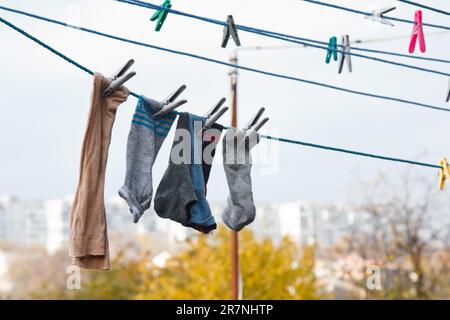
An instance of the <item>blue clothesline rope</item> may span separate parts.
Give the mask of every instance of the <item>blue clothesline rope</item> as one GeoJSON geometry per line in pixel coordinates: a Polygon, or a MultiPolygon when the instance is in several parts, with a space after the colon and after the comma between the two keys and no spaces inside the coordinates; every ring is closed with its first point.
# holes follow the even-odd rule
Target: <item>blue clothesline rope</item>
{"type": "MultiPolygon", "coordinates": [[[[328,50],[328,43],[323,41],[294,36],[276,32],[256,28],[240,25],[236,25],[237,29],[247,32],[253,33],[272,38],[292,43],[300,44],[306,46],[324,50],[328,50]]],[[[188,13],[141,1],[137,0],[115,0],[115,1],[155,10],[165,10],[173,14],[179,15],[222,26],[227,24],[223,21],[217,20],[188,13]]],[[[448,73],[398,62],[365,55],[353,52],[345,53],[357,57],[407,68],[436,74],[448,77],[450,74],[448,73]]],[[[368,52],[410,58],[415,59],[432,61],[437,62],[450,63],[450,60],[421,57],[398,53],[355,47],[350,48],[355,51],[368,52]]],[[[337,52],[344,53],[344,50],[338,49],[337,52]]],[[[343,46],[339,44],[340,49],[343,46]]]]}
{"type": "MultiPolygon", "coordinates": [[[[371,15],[371,12],[366,12],[346,7],[333,4],[314,0],[301,0],[303,1],[323,6],[331,7],[332,8],[345,11],[354,13],[362,15],[371,15]]],[[[384,16],[385,19],[389,20],[394,21],[411,24],[414,24],[414,21],[405,19],[392,17],[388,16],[384,16]]],[[[441,29],[448,30],[450,30],[450,26],[436,25],[438,24],[423,23],[424,26],[441,29]]]]}
{"type": "MultiPolygon", "coordinates": [[[[433,164],[421,162],[398,158],[384,156],[345,149],[316,144],[295,140],[285,138],[275,137],[267,135],[261,135],[262,138],[269,140],[277,141],[292,144],[299,145],[321,149],[331,151],[378,159],[381,160],[396,162],[432,168],[438,169],[442,168],[440,166],[433,164]]],[[[83,66],[67,56],[41,41],[17,26],[0,17],[0,22],[15,30],[31,40],[75,66],[93,76],[93,71],[83,66]]],[[[138,94],[131,92],[131,95],[139,98],[138,94]]]]}
{"type": "Polygon", "coordinates": [[[445,11],[437,8],[432,7],[415,2],[406,0],[399,0],[397,1],[412,5],[426,9],[432,11],[440,13],[446,15],[450,15],[450,12],[445,11]]]}
{"type": "MultiPolygon", "coordinates": [[[[323,149],[326,150],[339,152],[362,156],[374,158],[389,161],[399,162],[404,163],[421,166],[440,169],[440,166],[432,164],[397,158],[389,157],[366,153],[339,148],[315,144],[310,143],[301,141],[284,138],[275,137],[266,135],[261,135],[261,137],[266,139],[288,143],[323,149]]],[[[1,22],[25,36],[55,54],[62,58],[66,61],[93,76],[93,71],[83,66],[72,59],[36,38],[22,29],[18,27],[4,19],[0,17],[0,22],[1,22]]],[[[132,91],[131,94],[137,98],[140,96],[132,91]]]]}
{"type": "Polygon", "coordinates": [[[450,112],[450,108],[441,107],[418,102],[399,98],[369,93],[357,90],[349,89],[314,81],[292,76],[285,75],[258,69],[235,64],[210,58],[182,51],[162,47],[125,38],[78,26],[69,25],[63,22],[18,10],[0,6],[0,8],[5,10],[52,23],[69,28],[90,33],[115,40],[140,46],[184,56],[208,62],[226,66],[248,71],[269,76],[305,83],[330,89],[343,92],[364,96],[385,100],[393,101],[420,107],[441,111],[450,112]]]}
{"type": "Polygon", "coordinates": [[[340,148],[310,143],[297,140],[293,140],[284,138],[279,138],[271,136],[265,135],[260,135],[261,137],[269,140],[273,140],[292,144],[321,149],[331,151],[349,154],[365,157],[374,158],[382,160],[389,161],[405,163],[413,165],[423,166],[440,169],[441,167],[438,165],[431,164],[409,160],[402,159],[373,154],[356,151],[340,148]]]}
{"type": "MultiPolygon", "coordinates": [[[[257,28],[249,27],[241,25],[236,25],[237,28],[244,31],[249,32],[255,33],[266,36],[274,35],[280,37],[287,38],[282,40],[292,39],[302,41],[325,45],[328,45],[328,42],[302,37],[295,36],[261,29],[257,28]]],[[[435,62],[450,63],[450,60],[443,59],[418,56],[407,54],[377,50],[365,48],[356,47],[352,47],[352,50],[366,52],[389,55],[413,59],[423,60],[435,62]]],[[[179,15],[195,19],[220,25],[225,25],[225,22],[195,15],[180,11],[166,8],[166,10],[173,14],[179,15]]],[[[133,5],[147,8],[152,9],[162,9],[163,7],[149,3],[138,0],[114,0],[116,1],[133,5]]],[[[343,45],[337,45],[341,47],[343,45]]]]}

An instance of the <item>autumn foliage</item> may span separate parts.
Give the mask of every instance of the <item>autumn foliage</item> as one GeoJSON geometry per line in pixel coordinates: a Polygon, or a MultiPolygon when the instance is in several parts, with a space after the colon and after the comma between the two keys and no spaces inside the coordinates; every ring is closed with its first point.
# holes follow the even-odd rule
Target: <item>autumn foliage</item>
{"type": "MultiPolygon", "coordinates": [[[[223,228],[212,236],[199,236],[188,243],[187,248],[168,258],[163,266],[152,263],[152,253],[142,253],[137,257],[130,259],[126,253],[126,249],[115,257],[112,264],[113,270],[105,272],[82,270],[82,286],[80,290],[68,290],[65,286],[65,279],[56,277],[54,285],[48,285],[52,278],[46,277],[44,283],[35,282],[34,289],[28,293],[28,298],[46,299],[50,297],[54,299],[231,299],[230,267],[230,232],[223,228]]],[[[240,261],[242,292],[242,299],[320,299],[314,273],[314,249],[308,246],[300,252],[293,242],[286,238],[276,245],[269,239],[256,239],[250,231],[244,231],[239,234],[240,238],[240,261]]],[[[56,274],[64,271],[65,266],[54,264],[56,274]]]]}

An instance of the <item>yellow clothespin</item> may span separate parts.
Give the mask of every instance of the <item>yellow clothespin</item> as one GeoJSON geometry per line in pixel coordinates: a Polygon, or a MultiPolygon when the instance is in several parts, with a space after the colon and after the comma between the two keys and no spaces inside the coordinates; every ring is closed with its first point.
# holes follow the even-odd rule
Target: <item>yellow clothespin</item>
{"type": "Polygon", "coordinates": [[[439,186],[440,190],[444,190],[445,185],[445,181],[446,179],[450,179],[450,173],[449,166],[447,158],[442,158],[440,161],[440,166],[442,167],[439,171],[439,186]]]}

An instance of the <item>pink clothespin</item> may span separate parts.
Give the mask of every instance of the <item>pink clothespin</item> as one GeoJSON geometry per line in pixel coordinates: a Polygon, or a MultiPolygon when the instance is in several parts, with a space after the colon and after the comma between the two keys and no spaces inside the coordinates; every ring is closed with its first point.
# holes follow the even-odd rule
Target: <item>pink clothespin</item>
{"type": "Polygon", "coordinates": [[[413,53],[415,50],[417,39],[418,37],[419,39],[419,46],[422,53],[426,52],[426,46],[424,34],[423,30],[422,15],[422,11],[418,9],[415,13],[415,18],[413,30],[411,37],[409,48],[409,53],[413,53]]]}

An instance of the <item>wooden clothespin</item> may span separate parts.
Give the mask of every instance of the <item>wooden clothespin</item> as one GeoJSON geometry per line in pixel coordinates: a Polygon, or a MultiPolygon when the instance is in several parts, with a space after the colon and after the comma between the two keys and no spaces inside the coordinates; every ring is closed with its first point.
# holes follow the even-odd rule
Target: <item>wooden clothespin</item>
{"type": "Polygon", "coordinates": [[[326,63],[329,64],[331,60],[332,55],[335,62],[336,61],[338,60],[337,49],[337,37],[333,36],[334,37],[331,37],[329,41],[327,53],[326,58],[326,63]]]}
{"type": "MultiPolygon", "coordinates": [[[[155,31],[158,32],[160,31],[162,27],[169,12],[168,11],[163,9],[160,9],[156,11],[150,19],[152,21],[157,21],[155,28],[155,31]]],[[[171,1],[172,0],[165,0],[161,6],[168,9],[171,9],[172,6],[171,1]]]]}
{"type": "Polygon", "coordinates": [[[443,158],[440,160],[440,164],[441,168],[439,171],[439,186],[440,190],[444,190],[445,186],[445,183],[446,179],[450,179],[450,173],[449,166],[447,158],[443,158]]]}

